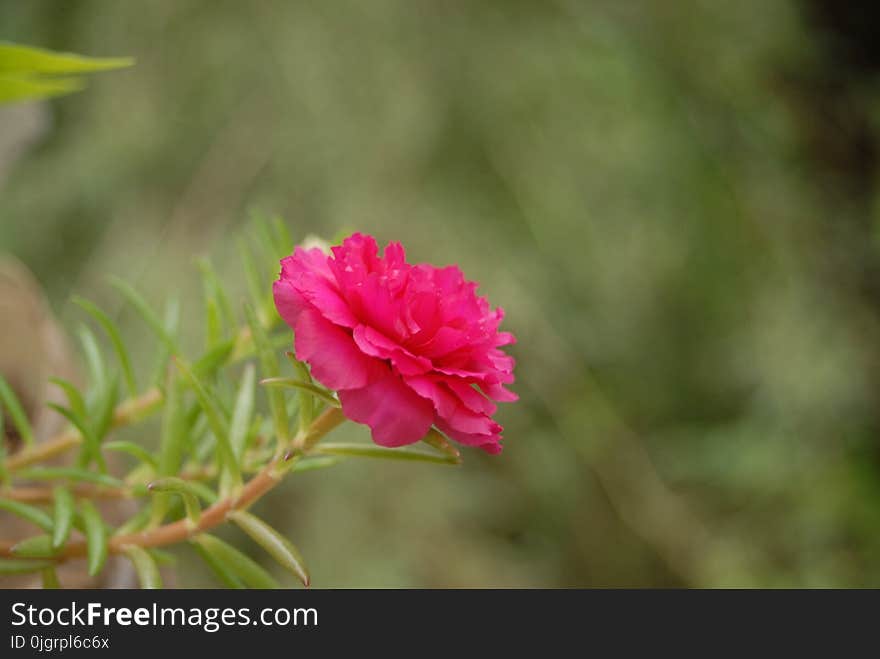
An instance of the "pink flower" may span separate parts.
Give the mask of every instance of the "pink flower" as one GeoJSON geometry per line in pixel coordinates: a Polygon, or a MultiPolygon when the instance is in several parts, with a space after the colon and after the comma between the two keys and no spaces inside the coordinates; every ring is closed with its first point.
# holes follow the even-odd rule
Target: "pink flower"
{"type": "Polygon", "coordinates": [[[498,348],[516,341],[511,333],[497,331],[504,314],[501,308],[492,310],[486,298],[475,295],[477,284],[465,280],[459,268],[406,263],[403,246],[390,242],[381,258],[374,237],[355,233],[328,255],[318,249],[297,248],[292,256],[282,259],[280,279],[274,283],[274,300],[281,317],[294,329],[296,357],[310,365],[313,378],[337,392],[346,416],[371,428],[374,441],[382,446],[395,447],[418,442],[433,426],[464,445],[477,446],[490,453],[501,452],[502,427],[492,419],[498,401],[514,401],[518,397],[503,385],[513,382],[514,359],[498,348]]]}

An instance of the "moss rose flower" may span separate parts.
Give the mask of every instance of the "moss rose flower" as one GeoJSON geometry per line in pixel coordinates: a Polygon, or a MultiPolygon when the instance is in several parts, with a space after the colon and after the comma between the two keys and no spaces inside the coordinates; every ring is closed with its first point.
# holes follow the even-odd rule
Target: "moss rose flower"
{"type": "Polygon", "coordinates": [[[406,263],[403,246],[393,241],[381,257],[374,237],[355,233],[328,255],[320,250],[297,247],[293,255],[283,259],[280,277],[274,284],[274,301],[281,316],[294,331],[296,357],[310,365],[313,378],[337,392],[345,415],[353,420],[370,426],[375,443],[392,448],[420,441],[433,425],[456,441],[497,454],[501,449],[502,427],[491,418],[497,409],[494,401],[513,401],[518,397],[503,386],[513,382],[514,359],[499,348],[516,341],[511,333],[497,331],[504,311],[491,309],[486,298],[475,295],[477,284],[465,280],[459,268],[406,263]]]}

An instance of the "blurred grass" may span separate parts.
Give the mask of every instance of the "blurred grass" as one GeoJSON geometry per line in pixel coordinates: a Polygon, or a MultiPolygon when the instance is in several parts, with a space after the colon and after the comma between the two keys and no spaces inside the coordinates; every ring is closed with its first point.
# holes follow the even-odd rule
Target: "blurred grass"
{"type": "MultiPolygon", "coordinates": [[[[136,282],[155,303],[180,290],[191,332],[198,332],[194,257],[211,253],[233,292],[244,290],[231,238],[252,208],[282,214],[298,237],[357,229],[404,242],[413,260],[459,264],[507,314],[506,326],[517,334],[519,403],[501,408],[507,447],[497,459],[469,452],[461,470],[368,461],[295,477],[257,511],[288,532],[304,552],[317,586],[506,586],[677,585],[880,586],[880,446],[878,442],[878,309],[875,238],[876,170],[827,157],[822,144],[845,145],[852,131],[817,112],[828,52],[799,4],[681,2],[260,2],[164,0],[138,5],[97,1],[0,3],[0,38],[98,56],[133,55],[135,68],[95,78],[84,93],[52,103],[52,130],[10,173],[0,194],[0,247],[29,263],[70,326],[80,317],[67,300],[75,292],[119,308],[105,281],[109,272],[136,282]]],[[[877,77],[845,88],[845,110],[877,129],[877,77]]],[[[196,566],[182,574],[184,586],[206,583],[196,566]]],[[[137,320],[121,311],[120,320],[137,338],[137,320]]]]}

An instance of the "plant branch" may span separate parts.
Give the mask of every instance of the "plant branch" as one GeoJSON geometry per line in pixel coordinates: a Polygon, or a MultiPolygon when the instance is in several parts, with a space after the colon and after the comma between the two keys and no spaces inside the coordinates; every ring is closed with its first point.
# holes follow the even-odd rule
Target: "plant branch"
{"type": "MultiPolygon", "coordinates": [[[[53,438],[12,455],[8,459],[6,465],[8,471],[13,472],[29,465],[50,459],[80,445],[84,441],[80,431],[68,429],[53,438]]],[[[137,397],[124,401],[115,408],[112,426],[115,428],[126,425],[155,410],[161,404],[162,394],[158,387],[153,387],[137,397]]]]}
{"type": "MultiPolygon", "coordinates": [[[[27,466],[48,460],[80,445],[83,441],[81,433],[74,429],[68,429],[52,438],[9,456],[6,462],[6,468],[10,473],[27,466]]],[[[122,402],[115,408],[112,427],[116,428],[127,425],[158,409],[163,399],[163,395],[159,387],[152,387],[140,395],[122,402]]],[[[242,327],[234,338],[234,348],[230,363],[236,363],[251,356],[254,348],[250,328],[242,327]]],[[[271,329],[271,322],[267,329],[271,329]]]]}
{"type": "MultiPolygon", "coordinates": [[[[144,548],[159,547],[178,543],[224,523],[229,513],[247,508],[273,488],[281,481],[300,452],[291,452],[277,456],[265,466],[237,493],[220,500],[202,512],[198,524],[194,524],[186,518],[144,531],[115,536],[110,539],[108,549],[111,554],[123,553],[126,547],[134,545],[144,548]]],[[[322,438],[346,419],[338,408],[329,408],[310,425],[303,442],[303,446],[312,447],[322,438]]],[[[60,562],[66,559],[85,556],[87,551],[87,542],[81,538],[66,544],[53,559],[60,562]]],[[[11,550],[16,543],[0,540],[0,557],[13,557],[11,550]]]]}
{"type": "MultiPolygon", "coordinates": [[[[98,499],[126,499],[138,496],[132,488],[119,488],[91,485],[79,485],[71,489],[73,494],[77,498],[98,499]]],[[[8,490],[0,491],[0,497],[25,503],[48,503],[54,500],[54,489],[50,487],[16,487],[8,490]]]]}

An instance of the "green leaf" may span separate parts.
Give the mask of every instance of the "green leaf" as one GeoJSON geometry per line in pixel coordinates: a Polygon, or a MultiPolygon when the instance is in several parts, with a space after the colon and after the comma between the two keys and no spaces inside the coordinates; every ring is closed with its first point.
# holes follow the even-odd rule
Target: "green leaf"
{"type": "Polygon", "coordinates": [[[95,420],[97,427],[92,427],[83,415],[79,415],[72,410],[51,402],[46,405],[63,416],[79,431],[83,438],[83,458],[80,462],[81,467],[87,466],[90,459],[94,459],[103,473],[107,471],[106,463],[100,452],[100,441],[109,429],[112,422],[115,408],[117,387],[115,378],[100,393],[89,416],[95,420]]]}
{"type": "Polygon", "coordinates": [[[437,430],[432,428],[421,441],[449,456],[454,460],[456,464],[461,464],[461,455],[458,449],[454,446],[437,430]]]}
{"type": "Polygon", "coordinates": [[[37,507],[13,500],[0,498],[0,511],[5,511],[29,522],[47,532],[51,532],[53,527],[53,522],[50,516],[45,512],[37,507]]]}
{"type": "Polygon", "coordinates": [[[42,570],[42,588],[47,590],[50,589],[60,589],[60,583],[58,578],[56,569],[53,567],[47,567],[42,570]]]}
{"type": "Polygon", "coordinates": [[[155,471],[158,471],[158,465],[156,459],[143,447],[131,441],[113,441],[103,444],[102,448],[111,451],[125,453],[145,464],[155,471]]]}
{"type": "Polygon", "coordinates": [[[81,503],[80,511],[87,542],[87,559],[89,576],[96,576],[102,568],[108,556],[108,538],[106,528],[100,513],[92,503],[86,500],[81,503]]]}
{"type": "Polygon", "coordinates": [[[160,475],[172,475],[177,473],[181,467],[184,446],[186,441],[187,417],[183,399],[182,384],[174,371],[169,371],[166,382],[165,391],[165,403],[160,434],[160,444],[158,466],[160,475]]]}
{"type": "Polygon", "coordinates": [[[38,535],[22,540],[13,546],[10,551],[14,556],[24,558],[48,558],[53,556],[58,551],[52,548],[50,535],[38,535]]]}
{"type": "Polygon", "coordinates": [[[120,488],[125,486],[122,481],[109,475],[71,467],[29,467],[16,472],[20,478],[28,480],[67,480],[77,482],[85,482],[108,487],[120,488]]]}
{"type": "Polygon", "coordinates": [[[140,294],[129,284],[123,280],[116,277],[111,277],[110,282],[135,309],[160,340],[165,344],[172,354],[176,354],[178,352],[175,340],[168,332],[163,322],[162,322],[140,294]]]}
{"type": "Polygon", "coordinates": [[[149,552],[136,545],[128,545],[122,548],[122,550],[132,563],[138,576],[141,589],[162,589],[162,581],[158,567],[155,561],[149,552]]]}
{"type": "MultiPolygon", "coordinates": [[[[180,307],[179,298],[177,295],[173,295],[166,300],[163,323],[166,334],[176,343],[178,339],[180,307]]],[[[155,363],[154,373],[150,381],[158,384],[164,380],[172,351],[164,341],[160,341],[159,348],[155,363]]]]}
{"type": "Polygon", "coordinates": [[[220,316],[219,306],[218,306],[215,298],[206,296],[205,301],[205,307],[206,342],[208,346],[213,346],[222,340],[223,332],[222,320],[220,316]]]}
{"type": "Polygon", "coordinates": [[[319,454],[399,460],[428,462],[438,464],[456,465],[460,463],[454,456],[429,453],[407,448],[387,448],[373,445],[352,443],[321,443],[312,451],[319,454]]]}
{"type": "Polygon", "coordinates": [[[235,347],[235,339],[229,339],[218,344],[209,350],[193,364],[193,371],[204,377],[212,377],[220,367],[222,367],[229,359],[232,354],[235,347]]]}
{"type": "MultiPolygon", "coordinates": [[[[188,424],[186,410],[183,399],[183,385],[176,371],[169,370],[166,377],[165,390],[165,403],[161,425],[158,461],[158,474],[164,476],[170,476],[179,472],[182,463],[184,450],[187,439],[188,424]]],[[[170,501],[167,495],[159,495],[153,498],[152,513],[152,522],[158,524],[168,512],[170,501]]]]}
{"type": "Polygon", "coordinates": [[[107,370],[96,339],[94,335],[88,327],[81,325],[79,329],[79,336],[86,358],[87,366],[89,373],[89,381],[91,384],[91,390],[99,394],[105,390],[106,386],[106,378],[107,370]]]}
{"type": "Polygon", "coordinates": [[[263,568],[252,559],[227,543],[213,536],[206,534],[201,534],[193,538],[193,545],[205,562],[212,568],[223,583],[230,587],[237,588],[244,586],[255,589],[276,589],[280,587],[276,580],[263,568]]]}
{"type": "Polygon", "coordinates": [[[240,580],[229,566],[217,556],[210,552],[199,539],[203,536],[199,536],[189,542],[196,553],[208,566],[224,587],[232,589],[242,589],[246,588],[245,584],[240,580]]]}
{"type": "Polygon", "coordinates": [[[235,324],[235,318],[228,298],[216,272],[208,258],[198,259],[198,265],[202,275],[203,285],[203,293],[206,305],[206,327],[208,338],[208,344],[212,345],[219,341],[226,334],[236,329],[235,324]]]}
{"type": "Polygon", "coordinates": [[[157,565],[162,566],[164,565],[169,566],[173,566],[177,564],[177,557],[172,553],[155,548],[151,548],[147,550],[157,565]]]}
{"type": "Polygon", "coordinates": [[[251,250],[244,241],[239,241],[238,246],[243,267],[251,304],[257,309],[261,309],[265,306],[267,296],[268,296],[266,283],[255,264],[251,250]]]}
{"type": "MultiPolygon", "coordinates": [[[[246,317],[253,336],[257,353],[259,357],[263,373],[270,378],[278,377],[280,368],[277,355],[273,349],[266,333],[265,329],[259,321],[253,307],[246,303],[245,308],[246,317]]],[[[287,411],[283,394],[279,390],[270,388],[267,392],[270,408],[272,414],[276,436],[280,446],[285,446],[289,440],[287,411]]]]}
{"type": "Polygon", "coordinates": [[[280,218],[275,217],[271,221],[261,214],[255,213],[252,217],[253,235],[257,239],[257,243],[268,260],[275,262],[290,254],[294,246],[292,238],[280,218]]]}
{"type": "Polygon", "coordinates": [[[335,398],[331,392],[316,385],[293,378],[281,377],[275,378],[267,378],[260,381],[260,385],[271,387],[294,388],[303,390],[329,404],[334,407],[341,407],[339,400],[335,398]]]}
{"type": "Polygon", "coordinates": [[[94,438],[96,443],[95,452],[99,455],[99,445],[110,430],[113,424],[115,408],[118,401],[118,380],[115,375],[109,382],[99,399],[93,412],[95,420],[94,438]]]}
{"type": "Polygon", "coordinates": [[[200,499],[208,504],[212,504],[216,502],[219,496],[209,487],[204,483],[197,481],[187,481],[189,484],[191,489],[200,499]]]}
{"type": "Polygon", "coordinates": [[[343,456],[310,456],[298,459],[290,471],[293,472],[301,472],[331,467],[343,460],[343,456]]]}
{"type": "Polygon", "coordinates": [[[183,500],[185,506],[187,517],[193,525],[197,525],[199,521],[201,513],[201,508],[198,500],[199,492],[189,481],[174,477],[166,477],[151,482],[147,486],[149,490],[158,493],[171,493],[179,495],[183,500]]]}
{"type": "Polygon", "coordinates": [[[22,439],[24,446],[28,448],[32,448],[35,442],[33,431],[26,414],[18,398],[4,377],[0,374],[0,401],[6,409],[7,413],[22,439]]]}
{"type": "Polygon", "coordinates": [[[250,426],[253,418],[255,391],[255,368],[252,363],[248,363],[243,370],[230,425],[229,440],[236,459],[240,461],[246,450],[250,426]]]}
{"type": "Polygon", "coordinates": [[[4,416],[2,406],[0,406],[0,485],[6,485],[10,482],[9,473],[6,462],[7,458],[7,453],[5,437],[4,416]]]}
{"type": "Polygon", "coordinates": [[[245,511],[235,511],[228,514],[228,518],[234,522],[283,567],[300,579],[304,585],[308,587],[310,580],[301,555],[297,548],[277,531],[257,517],[245,511]]]}
{"type": "Polygon", "coordinates": [[[74,384],[60,377],[50,377],[48,381],[59,387],[65,392],[71,411],[79,417],[83,418],[87,418],[87,409],[84,399],[79,390],[74,384]]]}
{"type": "Polygon", "coordinates": [[[67,541],[73,526],[75,507],[75,501],[73,495],[67,488],[61,487],[56,487],[53,491],[53,501],[54,499],[53,515],[54,523],[52,531],[52,548],[56,550],[62,547],[67,541]]]}
{"type": "Polygon", "coordinates": [[[74,74],[104,71],[128,67],[134,65],[134,60],[128,57],[98,58],[84,56],[71,53],[54,52],[45,49],[6,42],[0,42],[0,73],[39,74],[74,74]]]}
{"type": "Polygon", "coordinates": [[[140,508],[136,514],[131,517],[122,525],[115,530],[114,536],[122,536],[142,530],[151,520],[153,513],[153,509],[151,505],[145,505],[140,508]]]}
{"type": "Polygon", "coordinates": [[[48,402],[46,406],[55,411],[67,419],[79,432],[83,438],[87,454],[92,455],[97,442],[92,430],[88,425],[84,418],[76,414],[71,410],[59,404],[48,402]]]}
{"type": "Polygon", "coordinates": [[[228,425],[222,413],[220,404],[210,389],[203,384],[188,364],[181,359],[176,359],[176,363],[184,378],[194,390],[208,421],[210,427],[217,441],[217,445],[222,465],[229,477],[234,488],[238,488],[242,485],[240,466],[230,445],[228,425]]]}
{"type": "Polygon", "coordinates": [[[23,559],[0,559],[0,575],[26,574],[38,571],[55,566],[53,561],[47,560],[23,559]]]}
{"type": "Polygon", "coordinates": [[[26,100],[44,99],[80,91],[85,85],[81,79],[72,77],[48,78],[20,74],[0,73],[0,104],[26,100]]]}
{"type": "Polygon", "coordinates": [[[279,259],[292,253],[294,249],[294,240],[286,224],[280,216],[274,216],[271,221],[271,227],[277,254],[279,259]]]}
{"type": "Polygon", "coordinates": [[[102,310],[90,301],[75,295],[72,301],[92,316],[103,328],[110,339],[116,353],[129,393],[133,397],[139,394],[130,359],[116,323],[102,310]]]}
{"type": "MultiPolygon", "coordinates": [[[[322,397],[316,396],[311,392],[306,389],[301,388],[299,393],[300,411],[300,434],[307,433],[316,413],[316,409],[320,404],[322,397]]],[[[304,363],[296,359],[294,354],[290,351],[286,351],[286,355],[299,375],[301,382],[314,385],[310,372],[304,363]]],[[[333,396],[331,392],[326,391],[327,394],[334,402],[329,403],[337,408],[342,406],[333,396]]],[[[318,387],[318,392],[324,388],[318,387]]]]}

